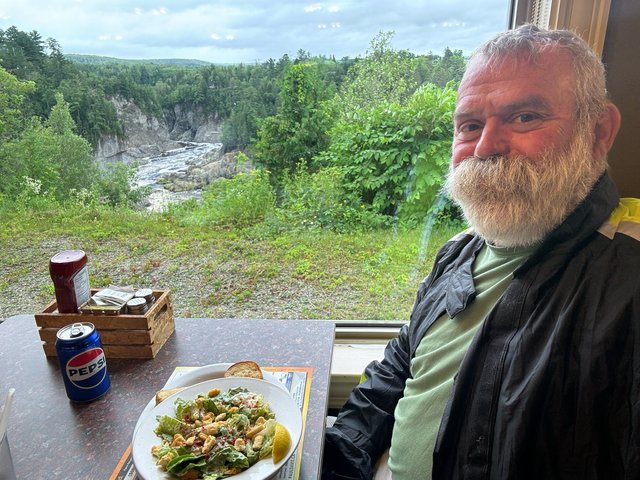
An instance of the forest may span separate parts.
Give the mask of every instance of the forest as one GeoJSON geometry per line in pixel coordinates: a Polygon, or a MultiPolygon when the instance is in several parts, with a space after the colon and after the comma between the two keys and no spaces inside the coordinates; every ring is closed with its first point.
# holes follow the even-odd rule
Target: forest
{"type": "MultiPolygon", "coordinates": [[[[314,56],[300,49],[294,59],[286,55],[260,63],[221,65],[174,60],[134,61],[71,55],[67,58],[56,39],[43,39],[37,31],[24,32],[12,27],[0,32],[0,193],[4,207],[34,195],[58,202],[94,202],[135,207],[146,192],[136,189],[132,167],[123,165],[99,166],[92,157],[93,148],[103,135],[125,135],[111,100],[117,96],[134,101],[146,114],[161,118],[172,105],[199,111],[224,123],[222,140],[226,151],[238,151],[241,161],[249,161],[258,169],[247,179],[231,179],[231,183],[264,182],[270,201],[257,203],[288,211],[285,215],[307,217],[309,205],[319,205],[313,217],[324,218],[315,225],[331,228],[368,228],[387,224],[390,218],[418,222],[432,207],[448,163],[451,133],[451,113],[465,61],[462,51],[446,49],[442,54],[419,55],[392,48],[393,32],[381,32],[371,40],[367,53],[354,59],[314,56]],[[329,186],[332,193],[320,193],[329,186]]],[[[211,186],[205,200],[218,204],[229,200],[230,181],[211,186]]],[[[253,213],[262,220],[269,212],[253,213]]]]}

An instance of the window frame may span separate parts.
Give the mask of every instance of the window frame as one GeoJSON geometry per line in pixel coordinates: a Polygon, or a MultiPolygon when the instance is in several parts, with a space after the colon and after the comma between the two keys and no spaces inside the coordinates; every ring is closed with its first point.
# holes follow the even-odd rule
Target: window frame
{"type": "Polygon", "coordinates": [[[575,31],[587,42],[598,56],[602,56],[603,49],[611,4],[611,0],[511,0],[508,27],[514,28],[524,23],[533,23],[541,28],[552,29],[566,29],[575,31]],[[544,11],[548,8],[548,15],[539,16],[535,18],[534,12],[544,11]]]}

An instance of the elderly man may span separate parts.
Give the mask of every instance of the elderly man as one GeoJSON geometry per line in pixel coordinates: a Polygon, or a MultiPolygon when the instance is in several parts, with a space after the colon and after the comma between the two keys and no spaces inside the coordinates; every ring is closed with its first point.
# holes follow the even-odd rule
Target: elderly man
{"type": "Polygon", "coordinates": [[[607,99],[603,66],[584,41],[569,31],[543,31],[529,24],[491,39],[472,55],[460,86],[456,110],[452,160],[446,187],[472,227],[443,245],[432,271],[420,286],[410,321],[387,346],[383,360],[367,366],[366,380],[353,391],[326,437],[323,478],[372,478],[374,463],[387,448],[392,479],[640,479],[640,201],[631,199],[620,200],[606,170],[606,157],[620,125],[620,113],[607,99]]]}

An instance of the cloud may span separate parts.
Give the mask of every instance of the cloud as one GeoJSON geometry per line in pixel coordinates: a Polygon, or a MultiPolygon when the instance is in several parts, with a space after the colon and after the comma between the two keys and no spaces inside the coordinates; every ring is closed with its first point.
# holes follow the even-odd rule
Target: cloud
{"type": "Polygon", "coordinates": [[[123,35],[119,34],[102,34],[97,36],[98,40],[103,42],[110,41],[123,41],[125,37],[123,35]]]}
{"type": "Polygon", "coordinates": [[[355,56],[364,55],[372,39],[381,31],[395,31],[392,43],[395,49],[407,49],[415,53],[440,52],[447,46],[469,52],[490,36],[506,27],[507,7],[505,0],[459,0],[455,3],[448,0],[397,0],[390,3],[377,0],[340,0],[329,3],[318,2],[302,3],[297,0],[280,0],[276,3],[257,0],[95,0],[88,1],[31,0],[14,3],[11,8],[0,6],[0,30],[13,25],[24,31],[38,31],[44,39],[51,37],[57,39],[64,53],[88,53],[129,58],[194,58],[217,62],[250,62],[281,58],[285,53],[293,57],[301,49],[316,55],[355,56]]]}
{"type": "Polygon", "coordinates": [[[322,9],[322,4],[318,3],[314,3],[305,7],[304,10],[307,13],[312,13],[314,12],[322,9]]]}
{"type": "Polygon", "coordinates": [[[165,7],[161,7],[159,8],[155,8],[151,10],[151,13],[155,16],[161,15],[165,15],[169,12],[168,11],[165,7]]]}

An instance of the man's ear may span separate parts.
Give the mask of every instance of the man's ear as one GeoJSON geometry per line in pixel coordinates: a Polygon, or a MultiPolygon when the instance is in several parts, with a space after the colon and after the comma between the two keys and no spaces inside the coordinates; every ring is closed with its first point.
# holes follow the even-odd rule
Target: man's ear
{"type": "Polygon", "coordinates": [[[593,158],[598,159],[603,159],[608,153],[612,146],[621,124],[621,115],[617,107],[612,103],[608,103],[603,112],[596,122],[594,129],[594,141],[592,149],[593,158]]]}

